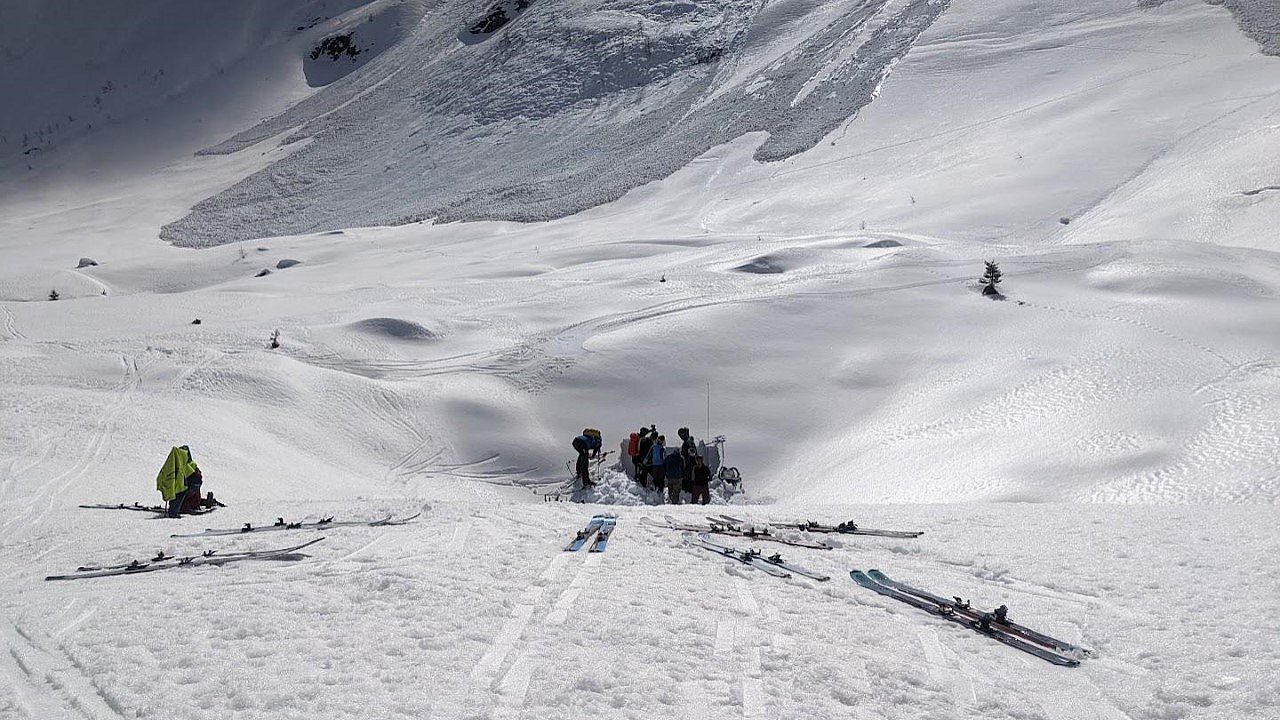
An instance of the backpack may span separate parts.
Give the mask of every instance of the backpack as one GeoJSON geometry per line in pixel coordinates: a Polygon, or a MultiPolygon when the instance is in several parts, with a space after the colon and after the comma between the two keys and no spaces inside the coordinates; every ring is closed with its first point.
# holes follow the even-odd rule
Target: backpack
{"type": "Polygon", "coordinates": [[[634,457],[639,455],[640,435],[639,433],[630,433],[627,448],[627,455],[634,457]]]}

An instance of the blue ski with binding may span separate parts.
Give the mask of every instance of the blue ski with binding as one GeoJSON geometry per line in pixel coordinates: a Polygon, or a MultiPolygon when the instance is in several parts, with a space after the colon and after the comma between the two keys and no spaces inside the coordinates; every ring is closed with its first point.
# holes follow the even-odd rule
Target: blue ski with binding
{"type": "Polygon", "coordinates": [[[607,517],[603,515],[597,515],[592,517],[586,526],[577,532],[575,537],[568,546],[564,547],[566,551],[577,551],[583,548],[590,539],[597,534],[607,517]]]}
{"type": "Polygon", "coordinates": [[[604,552],[607,548],[607,544],[610,536],[616,525],[616,518],[613,516],[605,516],[601,525],[591,546],[588,551],[591,552],[604,552]]]}

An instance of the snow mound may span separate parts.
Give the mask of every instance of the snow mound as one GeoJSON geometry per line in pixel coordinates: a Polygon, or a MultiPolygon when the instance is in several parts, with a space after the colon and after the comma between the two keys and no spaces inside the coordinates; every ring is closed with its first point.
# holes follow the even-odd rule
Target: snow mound
{"type": "Polygon", "coordinates": [[[789,268],[778,258],[774,256],[762,256],[733,269],[741,272],[753,274],[782,274],[789,268]]]}
{"type": "MultiPolygon", "coordinates": [[[[594,487],[575,490],[567,496],[572,502],[608,505],[631,506],[653,506],[667,504],[667,497],[665,492],[640,486],[618,466],[601,470],[594,487]]],[[[736,497],[740,502],[742,498],[734,488],[717,479],[711,483],[711,504],[730,504],[736,497]]],[[[690,497],[688,493],[682,493],[682,502],[688,504],[690,497]]]]}
{"type": "Polygon", "coordinates": [[[77,298],[103,295],[107,290],[107,286],[93,278],[76,271],[60,270],[51,273],[33,272],[0,282],[0,300],[24,302],[49,300],[51,291],[55,291],[60,299],[67,300],[77,298]]]}
{"type": "Polygon", "coordinates": [[[420,324],[412,321],[387,317],[374,317],[352,323],[348,326],[356,331],[388,340],[411,341],[429,341],[438,339],[438,335],[420,324]]]}
{"type": "Polygon", "coordinates": [[[655,505],[663,504],[665,498],[656,490],[648,490],[638,485],[619,469],[604,469],[598,477],[596,486],[574,491],[569,497],[574,502],[628,506],[655,505]]]}
{"type": "Polygon", "coordinates": [[[1242,272],[1219,268],[1165,261],[1159,262],[1123,260],[1092,270],[1085,278],[1087,284],[1098,290],[1146,297],[1151,300],[1172,298],[1193,299],[1198,297],[1211,298],[1273,296],[1271,288],[1242,272]]]}

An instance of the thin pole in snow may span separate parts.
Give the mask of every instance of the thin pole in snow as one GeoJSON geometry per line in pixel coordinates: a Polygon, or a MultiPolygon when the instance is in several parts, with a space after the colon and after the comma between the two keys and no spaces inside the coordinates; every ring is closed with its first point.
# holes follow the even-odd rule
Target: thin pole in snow
{"type": "Polygon", "coordinates": [[[708,381],[706,387],[707,408],[706,411],[706,434],[704,435],[704,439],[710,437],[709,427],[710,423],[710,386],[708,381]]]}

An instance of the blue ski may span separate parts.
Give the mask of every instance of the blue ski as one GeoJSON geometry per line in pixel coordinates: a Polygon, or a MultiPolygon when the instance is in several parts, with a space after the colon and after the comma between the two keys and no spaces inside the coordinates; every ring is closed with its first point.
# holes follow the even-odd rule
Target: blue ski
{"type": "Polygon", "coordinates": [[[867,574],[854,569],[849,573],[855,582],[865,588],[915,607],[934,615],[956,623],[988,636],[1004,644],[1040,658],[1056,665],[1070,667],[1079,666],[1079,660],[1065,656],[1025,640],[1002,630],[989,623],[981,623],[957,613],[955,607],[949,603],[936,603],[878,582],[867,574]]]}
{"type": "Polygon", "coordinates": [[[963,615],[974,621],[981,621],[984,616],[988,616],[988,622],[993,628],[1041,645],[1060,653],[1083,655],[1093,655],[1093,651],[1044,634],[1005,619],[1001,620],[988,613],[973,609],[969,603],[957,597],[948,600],[936,595],[894,580],[878,570],[872,569],[865,574],[878,583],[932,602],[940,606],[950,606],[958,614],[963,615]]]}
{"type": "Polygon", "coordinates": [[[565,549],[567,551],[578,551],[599,531],[605,519],[604,515],[597,515],[592,517],[586,526],[582,529],[578,531],[575,537],[565,549]]]}
{"type": "Polygon", "coordinates": [[[588,552],[604,552],[607,548],[607,544],[610,536],[616,525],[616,518],[612,516],[606,516],[603,521],[591,546],[588,552]]]}

